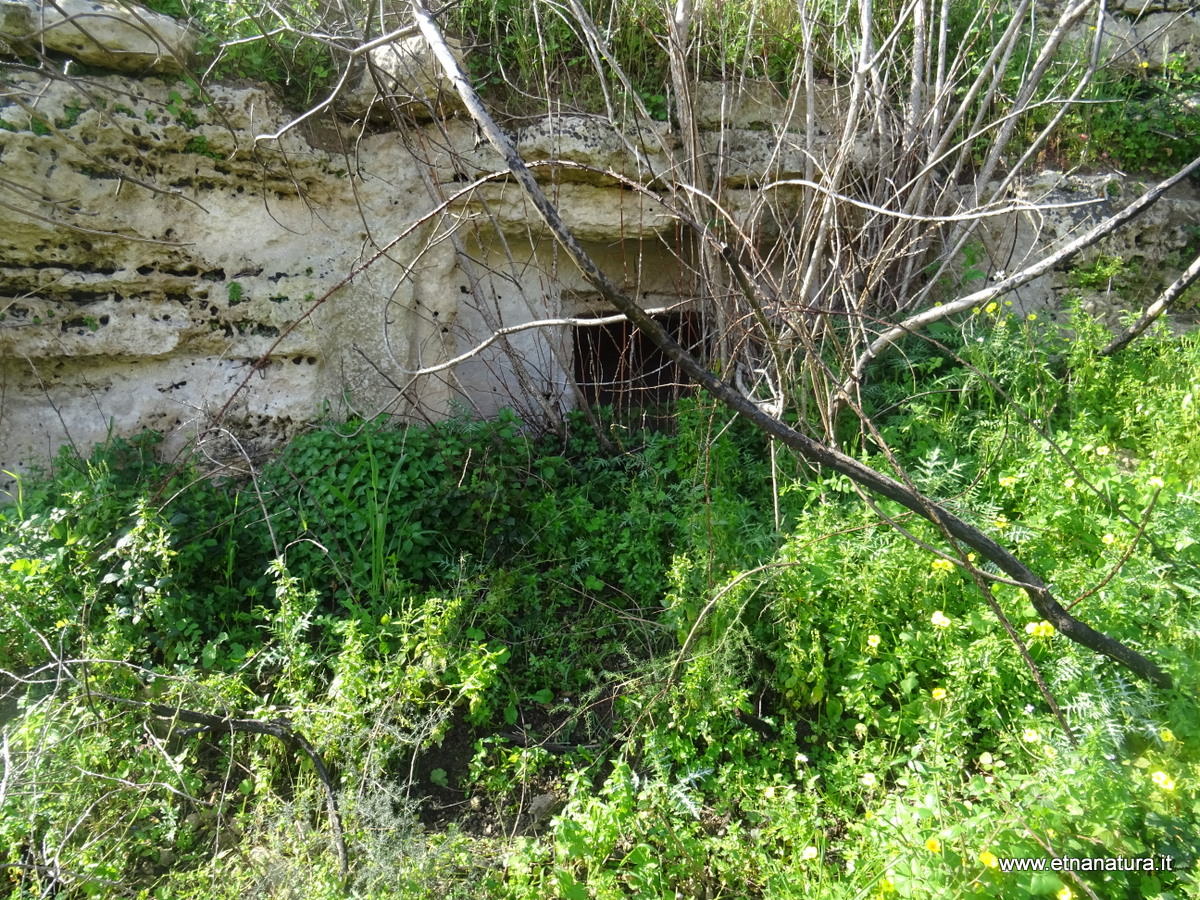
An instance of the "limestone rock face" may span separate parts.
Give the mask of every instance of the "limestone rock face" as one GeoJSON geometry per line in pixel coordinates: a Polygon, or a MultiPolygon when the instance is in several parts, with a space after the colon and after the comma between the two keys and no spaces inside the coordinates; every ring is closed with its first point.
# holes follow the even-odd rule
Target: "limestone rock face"
{"type": "MultiPolygon", "coordinates": [[[[661,206],[643,195],[584,184],[568,183],[549,187],[548,193],[567,225],[579,240],[597,242],[649,239],[674,229],[678,222],[661,206]]],[[[541,224],[536,212],[521,189],[511,184],[486,185],[480,191],[476,201],[485,203],[492,222],[507,234],[528,234],[530,230],[541,231],[541,224]]]]}
{"type": "MultiPolygon", "coordinates": [[[[85,94],[72,82],[26,75],[9,79],[10,106],[1,108],[0,153],[7,207],[0,217],[0,372],[8,393],[0,412],[0,459],[14,472],[71,441],[85,451],[112,425],[121,434],[151,427],[173,436],[169,448],[205,431],[223,413],[220,428],[253,445],[269,444],[326,412],[371,414],[395,398],[383,309],[398,330],[441,334],[440,328],[397,314],[413,291],[402,266],[385,258],[355,277],[354,270],[430,208],[410,157],[392,137],[369,138],[360,144],[364,174],[351,178],[347,161],[313,149],[293,133],[276,142],[254,142],[255,134],[277,130],[287,118],[263,90],[218,88],[194,97],[185,87],[116,77],[90,79],[85,94]]],[[[451,297],[459,286],[453,279],[429,288],[451,297]]],[[[404,245],[399,258],[418,259],[416,245],[404,245]]]]}
{"type": "Polygon", "coordinates": [[[1131,16],[1141,15],[1151,9],[1158,11],[1169,12],[1173,13],[1194,11],[1194,0],[1156,0],[1152,3],[1148,3],[1144,0],[1124,0],[1121,8],[1127,14],[1131,16]]]}
{"type": "Polygon", "coordinates": [[[172,17],[152,12],[133,4],[120,4],[106,0],[57,0],[54,4],[32,0],[4,0],[0,5],[0,40],[12,45],[33,44],[52,52],[64,54],[88,65],[135,73],[180,73],[196,50],[197,34],[172,17]]]}
{"type": "MultiPolygon", "coordinates": [[[[586,279],[565,259],[500,159],[480,138],[417,37],[374,49],[372,66],[340,110],[361,118],[384,106],[407,119],[399,130],[369,132],[332,116],[289,129],[292,118],[266,87],[210,85],[201,90],[157,77],[64,77],[59,72],[0,71],[0,471],[25,472],[67,443],[84,452],[107,436],[152,428],[165,434],[167,454],[194,443],[217,464],[241,467],[309,423],[332,417],[391,415],[414,422],[512,407],[529,419],[547,421],[578,402],[575,332],[561,320],[610,312],[586,279]]],[[[634,129],[598,116],[546,115],[510,127],[521,154],[595,262],[644,307],[686,312],[694,296],[682,223],[668,204],[687,193],[679,182],[683,143],[669,122],[634,129]]],[[[829,161],[866,174],[885,165],[880,145],[864,138],[839,152],[844,91],[831,87],[787,99],[768,83],[696,86],[700,141],[724,214],[764,244],[787,237],[829,161]]],[[[173,72],[192,50],[195,38],[186,27],[115,0],[0,0],[0,53],[33,45],[94,65],[145,74],[173,72]]],[[[980,238],[991,270],[1016,269],[1123,203],[1120,182],[1052,175],[1018,186],[1015,196],[1040,209],[988,219],[980,238]]],[[[1098,250],[1157,264],[1185,247],[1200,216],[1200,197],[1183,192],[1098,250]]],[[[1016,298],[1023,305],[1051,305],[1063,287],[1050,275],[1016,298]]],[[[1145,45],[1156,14],[1137,20],[1130,47],[1145,45]]]]}
{"type": "Polygon", "coordinates": [[[35,14],[35,6],[28,0],[0,0],[0,41],[7,43],[12,43],[25,40],[34,30],[35,14]]]}
{"type": "Polygon", "coordinates": [[[725,82],[704,81],[695,85],[695,120],[699,128],[709,130],[727,128],[768,130],[785,120],[788,110],[788,104],[775,86],[768,82],[749,82],[740,91],[736,85],[725,82]]]}
{"type": "MultiPolygon", "coordinates": [[[[535,173],[540,179],[559,182],[580,182],[598,185],[614,185],[619,182],[613,175],[642,181],[660,176],[668,169],[667,157],[663,150],[669,137],[665,123],[653,132],[639,137],[627,134],[602,116],[561,115],[539,119],[517,132],[516,139],[518,150],[527,163],[534,164],[535,173]],[[566,161],[570,165],[539,168],[536,164],[549,161],[566,161]]],[[[496,164],[500,164],[499,158],[493,158],[496,164]]]]}
{"type": "MultiPolygon", "coordinates": [[[[392,413],[416,420],[437,419],[464,408],[485,415],[526,400],[531,417],[562,412],[572,358],[565,330],[532,330],[495,344],[462,365],[417,375],[485,341],[496,328],[563,313],[565,295],[586,296],[589,288],[578,273],[556,266],[539,223],[515,187],[483,176],[501,171],[501,160],[475,143],[474,128],[453,120],[406,133],[346,134],[350,158],[315,149],[295,130],[270,140],[290,119],[266,89],[214,86],[195,94],[186,85],[114,76],[77,81],[9,72],[0,109],[0,200],[0,469],[22,472],[70,442],[83,452],[106,436],[151,428],[167,434],[165,451],[172,454],[197,437],[210,457],[235,467],[320,417],[392,413]],[[448,235],[457,231],[468,242],[461,257],[448,235]],[[446,142],[459,153],[423,152],[446,142]],[[465,178],[485,182],[464,190],[465,178]]],[[[670,304],[672,256],[661,238],[677,226],[660,204],[616,184],[562,179],[549,166],[536,168],[582,241],[652,307],[670,304]]],[[[521,137],[531,155],[599,165],[638,176],[653,148],[622,154],[630,139],[607,127],[573,121],[544,121],[521,137]]]]}
{"type": "MultiPolygon", "coordinates": [[[[1147,187],[1112,175],[1080,176],[1050,171],[1027,180],[1014,188],[1012,199],[1030,204],[1032,209],[988,220],[980,232],[986,257],[985,275],[1016,271],[1075,238],[1133,201],[1147,187]]],[[[1080,254],[1070,265],[1085,265],[1103,255],[1122,258],[1145,275],[1150,290],[1157,274],[1164,287],[1187,263],[1177,264],[1194,239],[1195,222],[1200,221],[1200,189],[1183,183],[1124,228],[1080,254]],[[1173,259],[1177,265],[1173,271],[1169,264],[1173,259]]],[[[1018,311],[1041,309],[1059,310],[1083,294],[1065,272],[1052,272],[1019,289],[1012,298],[1018,311]]],[[[1112,298],[1103,311],[1115,321],[1117,304],[1112,298]]],[[[1082,298],[1094,304],[1095,296],[1082,298]]]]}
{"type": "MultiPolygon", "coordinates": [[[[741,82],[701,81],[695,87],[696,124],[700,129],[712,131],[727,129],[762,131],[777,131],[787,123],[789,130],[803,131],[809,111],[809,98],[801,92],[785,98],[775,84],[767,81],[747,81],[741,82]]],[[[849,97],[847,88],[821,83],[814,90],[811,109],[818,131],[825,132],[841,130],[840,110],[845,109],[849,97]]]]}
{"type": "MultiPolygon", "coordinates": [[[[346,96],[342,109],[352,117],[368,116],[384,120],[393,109],[403,116],[420,121],[429,121],[434,115],[447,116],[463,108],[460,99],[421,37],[415,35],[369,50],[368,61],[355,88],[346,96]]],[[[462,53],[456,42],[450,41],[451,50],[462,64],[462,53]]]]}

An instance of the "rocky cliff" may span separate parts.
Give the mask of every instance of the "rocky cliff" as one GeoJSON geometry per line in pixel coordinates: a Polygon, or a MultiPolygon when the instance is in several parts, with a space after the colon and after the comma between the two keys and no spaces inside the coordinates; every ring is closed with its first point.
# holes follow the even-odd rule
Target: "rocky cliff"
{"type": "MultiPolygon", "coordinates": [[[[129,5],[58,3],[58,18],[46,21],[48,6],[19,0],[0,4],[0,34],[12,53],[0,74],[0,467],[17,473],[46,460],[65,442],[83,451],[109,434],[158,429],[173,452],[202,437],[201,448],[224,463],[236,465],[319,418],[387,413],[421,421],[464,412],[487,415],[506,405],[532,416],[555,416],[581,399],[572,385],[576,349],[569,328],[521,328],[533,320],[603,313],[582,277],[564,265],[497,158],[479,146],[474,127],[447,102],[437,118],[374,131],[332,114],[311,117],[296,126],[265,85],[193,85],[175,75],[193,49],[189,29],[129,12],[129,5]],[[43,58],[80,59],[124,74],[79,74],[20,62],[35,38],[43,58]],[[499,332],[503,337],[456,365],[448,363],[499,332]]],[[[649,307],[678,308],[688,297],[689,277],[678,261],[679,222],[630,182],[665,184],[675,176],[664,150],[675,137],[665,122],[656,133],[631,133],[598,116],[547,116],[516,126],[519,147],[598,260],[649,307]]],[[[838,92],[818,93],[814,130],[794,135],[772,125],[806,118],[768,85],[752,85],[732,99],[724,86],[703,86],[698,118],[728,209],[763,236],[779,235],[799,188],[764,184],[803,177],[808,165],[836,147],[838,92]]],[[[1200,219],[1200,204],[1183,195],[1126,240],[1128,252],[1161,258],[1187,242],[1186,226],[1200,219]]],[[[993,229],[990,245],[1012,267],[1035,248],[1014,221],[993,229]]],[[[397,70],[392,84],[427,99],[443,87],[408,61],[397,70]]],[[[1096,190],[1095,184],[1043,179],[1018,190],[1040,199],[1053,190],[1096,190]]],[[[347,112],[367,116],[376,87],[363,82],[347,112]]],[[[866,140],[853,146],[851,165],[870,168],[876,149],[866,140]]],[[[1026,302],[1042,303],[1053,286],[1045,283],[1026,302]]],[[[1079,222],[1074,211],[1060,223],[1064,234],[1079,222]]],[[[401,62],[418,52],[392,50],[401,62]]]]}

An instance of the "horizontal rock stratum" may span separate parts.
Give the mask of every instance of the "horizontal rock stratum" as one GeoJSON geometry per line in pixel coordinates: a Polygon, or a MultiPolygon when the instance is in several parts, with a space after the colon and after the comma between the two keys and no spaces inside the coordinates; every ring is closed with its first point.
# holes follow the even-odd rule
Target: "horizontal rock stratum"
{"type": "MultiPolygon", "coordinates": [[[[130,4],[61,0],[57,5],[0,0],[0,38],[11,61],[41,54],[45,65],[0,65],[0,469],[17,473],[46,462],[65,443],[84,451],[108,435],[156,429],[172,453],[196,441],[218,463],[241,466],[306,424],[334,417],[390,414],[418,422],[462,414],[489,415],[509,405],[529,419],[545,421],[578,404],[579,328],[566,320],[610,312],[579,273],[563,261],[534,213],[410,41],[380,51],[382,96],[365,73],[322,114],[296,122],[267,86],[209,84],[200,89],[174,77],[195,50],[193,29],[130,4]],[[125,74],[76,78],[55,69],[64,56],[125,74]],[[355,121],[390,103],[396,118],[355,121]]],[[[623,288],[680,324],[696,303],[683,224],[669,202],[683,192],[678,129],[664,122],[640,129],[596,115],[543,115],[509,123],[518,146],[580,240],[623,288]]],[[[817,177],[840,151],[845,92],[830,85],[788,99],[767,82],[698,84],[695,114],[725,218],[707,226],[752,232],[767,245],[786,238],[817,177]]],[[[1127,252],[1162,258],[1185,243],[1200,206],[1185,196],[1122,238],[1127,252]]],[[[1029,231],[1010,236],[1016,221],[996,219],[989,233],[997,269],[1036,249],[1029,231]]],[[[1067,211],[1037,224],[1040,237],[1060,239],[1115,201],[1067,211]]],[[[841,163],[864,173],[878,166],[879,144],[852,138],[841,163]]],[[[1095,188],[1055,182],[1021,186],[1013,194],[1032,201],[1095,188]]],[[[1031,302],[1044,304],[1055,288],[1048,279],[1031,302]]]]}

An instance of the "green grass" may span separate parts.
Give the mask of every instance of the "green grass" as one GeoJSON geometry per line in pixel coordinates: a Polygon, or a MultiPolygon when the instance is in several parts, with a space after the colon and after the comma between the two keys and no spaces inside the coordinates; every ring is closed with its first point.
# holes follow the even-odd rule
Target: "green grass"
{"type": "MultiPolygon", "coordinates": [[[[341,896],[322,790],[309,762],[272,736],[185,731],[136,704],[151,703],[268,721],[285,717],[320,753],[337,780],[355,897],[1082,897],[1195,898],[1195,839],[1200,801],[1200,720],[1196,707],[1200,545],[1199,341],[1156,332],[1113,360],[1096,360],[1104,330],[1077,315],[1072,339],[997,309],[939,329],[936,344],[913,341],[903,367],[881,371],[870,396],[881,432],[924,490],[970,515],[1016,550],[1082,619],[1161,661],[1178,687],[1155,691],[1043,627],[1021,591],[1001,583],[992,594],[1025,642],[1072,729],[1068,737],[975,584],[866,510],[842,479],[781,462],[783,530],[775,531],[769,455],[759,436],[700,401],[683,405],[669,435],[609,427],[618,452],[605,452],[579,421],[567,442],[528,434],[514,417],[396,430],[368,421],[324,428],[297,440],[250,485],[216,484],[154,461],[154,437],[112,441],[84,461],[62,455],[46,478],[28,480],[0,523],[0,592],[7,622],[0,649],[8,694],[0,847],[10,895],[189,897],[341,896]],[[1172,857],[1173,871],[1002,872],[1009,859],[1172,857]],[[551,815],[530,823],[529,804],[546,793],[558,798],[551,815]]],[[[933,530],[885,505],[901,527],[937,545],[933,530]]]]}

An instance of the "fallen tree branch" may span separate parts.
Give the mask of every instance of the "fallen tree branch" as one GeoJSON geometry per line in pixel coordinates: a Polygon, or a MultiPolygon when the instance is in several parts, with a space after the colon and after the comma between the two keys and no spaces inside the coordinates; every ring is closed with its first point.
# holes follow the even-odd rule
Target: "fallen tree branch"
{"type": "Polygon", "coordinates": [[[1114,355],[1122,350],[1143,333],[1194,283],[1200,278],[1200,256],[1197,257],[1185,272],[1169,286],[1162,293],[1144,312],[1140,318],[1120,335],[1115,338],[1099,352],[1099,356],[1106,357],[1114,355]]]}
{"type": "Polygon", "coordinates": [[[1102,590],[1121,570],[1132,556],[1144,534],[1162,489],[1157,487],[1147,507],[1137,531],[1126,550],[1121,557],[1100,582],[1079,596],[1067,606],[1068,611],[1072,609],[1084,600],[1102,590]]]}
{"type": "Polygon", "coordinates": [[[321,756],[302,733],[285,718],[266,720],[215,715],[173,706],[134,700],[106,694],[90,693],[92,697],[127,706],[147,710],[162,719],[187,722],[198,726],[185,732],[192,734],[202,731],[269,735],[278,738],[290,749],[299,748],[311,761],[324,790],[328,817],[343,883],[349,874],[348,856],[334,782],[321,756]]]}
{"type": "MultiPolygon", "coordinates": [[[[791,447],[811,461],[843,474],[868,490],[892,500],[937,525],[954,540],[966,544],[1022,585],[1038,613],[1068,638],[1123,665],[1139,677],[1163,688],[1173,683],[1167,672],[1138,652],[1074,618],[1055,599],[1045,582],[1011,553],[986,534],[905,485],[828,446],[811,439],[781,421],[764,414],[752,400],[716,376],[672,338],[662,325],[621,292],[583,249],[540,187],[511,141],[496,124],[450,50],[436,22],[422,0],[410,0],[418,27],[482,134],[505,161],[514,178],[564,250],[603,298],[624,315],[690,378],[734,412],[744,416],[767,435],[791,447]]],[[[1150,204],[1142,199],[1112,220],[1126,221],[1150,204]]],[[[1155,189],[1158,194],[1200,165],[1199,158],[1182,173],[1155,189]]],[[[1040,265],[1047,271],[1055,262],[1048,260],[1021,273],[1031,279],[1040,265]]],[[[990,290],[1011,289],[1015,276],[990,290]]],[[[1074,253],[1087,244],[1073,243],[1074,253]]],[[[1060,250],[1059,259],[1068,254],[1060,250]]]]}

